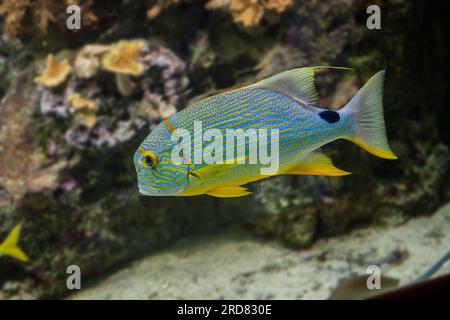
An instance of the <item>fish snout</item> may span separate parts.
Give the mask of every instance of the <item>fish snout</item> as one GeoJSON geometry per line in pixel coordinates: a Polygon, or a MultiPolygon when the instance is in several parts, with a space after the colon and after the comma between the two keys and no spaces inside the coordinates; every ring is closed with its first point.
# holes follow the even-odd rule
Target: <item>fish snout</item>
{"type": "Polygon", "coordinates": [[[138,183],[138,188],[140,193],[147,196],[157,196],[161,195],[160,189],[158,189],[158,188],[146,185],[139,185],[138,183]]]}
{"type": "Polygon", "coordinates": [[[175,196],[179,194],[183,191],[183,188],[170,189],[158,188],[153,186],[145,185],[138,185],[139,192],[144,195],[149,196],[175,196]]]}

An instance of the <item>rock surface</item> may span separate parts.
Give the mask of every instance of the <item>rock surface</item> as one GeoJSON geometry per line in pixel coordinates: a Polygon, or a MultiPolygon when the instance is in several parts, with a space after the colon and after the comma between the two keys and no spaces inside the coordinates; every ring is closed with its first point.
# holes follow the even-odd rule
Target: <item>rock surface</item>
{"type": "MultiPolygon", "coordinates": [[[[356,274],[365,275],[368,265],[379,265],[383,275],[400,279],[400,284],[404,285],[414,280],[450,249],[450,202],[431,217],[415,218],[400,226],[394,227],[376,227],[360,229],[343,236],[318,241],[308,250],[296,250],[288,249],[277,242],[259,240],[245,233],[231,232],[199,238],[180,240],[176,245],[126,265],[117,271],[94,282],[83,284],[82,290],[68,298],[73,299],[327,299],[341,279],[356,274]]],[[[436,275],[450,272],[450,263],[447,263],[436,275]]]]}

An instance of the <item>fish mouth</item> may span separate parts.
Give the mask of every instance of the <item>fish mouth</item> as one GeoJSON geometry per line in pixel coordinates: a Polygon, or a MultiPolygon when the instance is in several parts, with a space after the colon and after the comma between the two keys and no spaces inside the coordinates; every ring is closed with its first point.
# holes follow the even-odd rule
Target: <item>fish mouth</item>
{"type": "Polygon", "coordinates": [[[158,189],[152,187],[148,187],[142,188],[144,187],[138,187],[140,193],[147,196],[159,196],[160,194],[158,189]]]}
{"type": "Polygon", "coordinates": [[[144,184],[138,183],[137,185],[140,193],[147,196],[158,196],[162,195],[161,189],[154,185],[148,184],[144,184]]]}
{"type": "Polygon", "coordinates": [[[181,191],[176,192],[170,191],[172,192],[162,192],[161,189],[149,186],[138,186],[139,192],[144,195],[149,196],[174,196],[178,195],[181,191]]]}

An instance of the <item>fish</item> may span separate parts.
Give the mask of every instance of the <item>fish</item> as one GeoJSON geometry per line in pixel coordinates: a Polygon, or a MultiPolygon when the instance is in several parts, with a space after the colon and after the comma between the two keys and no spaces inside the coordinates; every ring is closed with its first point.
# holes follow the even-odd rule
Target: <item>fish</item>
{"type": "Polygon", "coordinates": [[[369,289],[367,283],[368,275],[357,275],[341,280],[337,286],[332,292],[329,298],[331,300],[358,300],[367,299],[373,296],[379,295],[382,292],[386,292],[399,287],[400,281],[399,279],[387,276],[380,275],[380,289],[373,290],[369,289]]]}
{"type": "MultiPolygon", "coordinates": [[[[245,184],[278,175],[308,175],[343,176],[351,173],[335,167],[331,159],[319,150],[322,146],[338,139],[350,140],[375,156],[386,159],[397,159],[388,142],[383,112],[383,90],[385,71],[380,71],[373,75],[345,106],[335,110],[318,106],[318,94],[315,87],[315,76],[318,71],[328,68],[341,68],[317,66],[297,68],[285,71],[250,85],[217,94],[196,102],[160,122],[139,145],[134,155],[133,160],[137,176],[137,185],[140,193],[149,196],[192,196],[204,194],[222,198],[239,197],[251,194],[245,184]],[[267,167],[267,163],[251,162],[251,149],[245,145],[240,154],[238,148],[248,141],[249,145],[260,138],[259,134],[240,141],[234,146],[225,145],[226,153],[232,155],[231,161],[226,160],[213,162],[197,161],[214,141],[216,147],[223,147],[225,140],[217,141],[218,137],[203,140],[208,130],[225,134],[228,130],[236,128],[245,131],[271,132],[271,140],[261,143],[260,147],[278,156],[278,166],[275,172],[263,173],[263,169],[267,167]],[[185,147],[192,144],[192,139],[182,139],[187,136],[194,137],[194,148],[185,147]],[[173,156],[177,152],[182,161],[173,156]],[[278,141],[274,138],[278,134],[278,141]]],[[[219,153],[216,149],[210,147],[211,155],[216,157],[219,153]]]]}
{"type": "MultiPolygon", "coordinates": [[[[409,293],[412,297],[416,290],[423,292],[427,290],[419,290],[420,286],[423,285],[423,288],[432,283],[427,281],[429,280],[438,272],[447,261],[450,261],[450,251],[447,251],[443,256],[434,263],[416,279],[404,285],[400,289],[400,279],[384,275],[380,275],[380,288],[376,290],[369,289],[367,283],[369,275],[357,275],[348,277],[340,280],[336,288],[332,292],[329,299],[333,300],[354,299],[368,299],[375,298],[386,299],[390,295],[403,297],[403,300],[409,293]]],[[[441,279],[445,282],[445,278],[441,279]]],[[[448,278],[446,280],[448,283],[448,278]]]]}
{"type": "Polygon", "coordinates": [[[4,255],[6,256],[10,256],[23,262],[28,262],[28,257],[23,250],[19,248],[17,244],[20,237],[21,229],[21,224],[17,224],[11,231],[7,236],[5,240],[0,244],[0,256],[4,255]]]}

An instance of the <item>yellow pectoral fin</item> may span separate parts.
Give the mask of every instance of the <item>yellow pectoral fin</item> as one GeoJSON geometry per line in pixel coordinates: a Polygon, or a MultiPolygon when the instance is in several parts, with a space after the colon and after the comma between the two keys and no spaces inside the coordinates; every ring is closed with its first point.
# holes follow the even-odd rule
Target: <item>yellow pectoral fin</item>
{"type": "Polygon", "coordinates": [[[213,165],[208,165],[196,170],[191,170],[190,174],[198,179],[205,181],[206,179],[218,176],[222,174],[225,169],[224,165],[220,165],[212,164],[213,165]]]}
{"type": "Polygon", "coordinates": [[[251,192],[247,190],[248,189],[241,186],[230,186],[226,187],[221,187],[211,190],[205,193],[211,196],[225,198],[238,197],[245,196],[251,194],[251,192]]]}
{"type": "Polygon", "coordinates": [[[217,178],[225,174],[230,169],[240,165],[239,163],[244,164],[246,160],[245,157],[238,157],[232,160],[235,162],[229,164],[227,163],[215,163],[206,165],[196,170],[195,169],[191,171],[192,175],[204,181],[208,179],[217,178]]]}
{"type": "Polygon", "coordinates": [[[294,168],[285,173],[287,174],[308,175],[338,176],[341,176],[350,174],[352,173],[337,168],[334,166],[330,158],[323,154],[316,152],[310,155],[306,158],[302,160],[300,164],[294,168]]]}

